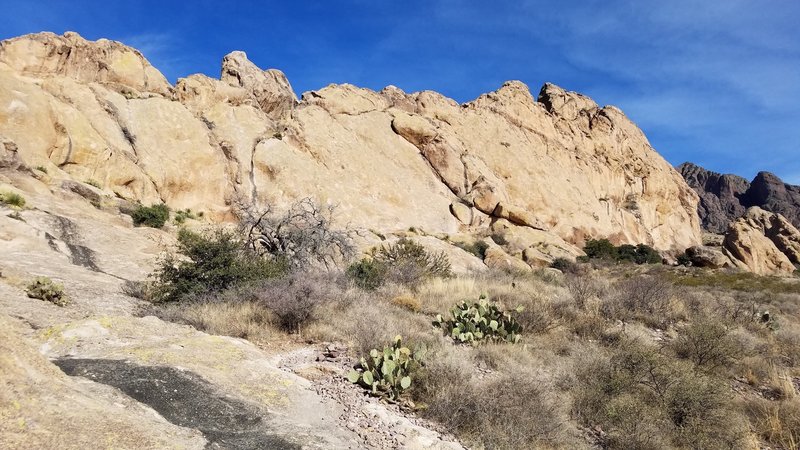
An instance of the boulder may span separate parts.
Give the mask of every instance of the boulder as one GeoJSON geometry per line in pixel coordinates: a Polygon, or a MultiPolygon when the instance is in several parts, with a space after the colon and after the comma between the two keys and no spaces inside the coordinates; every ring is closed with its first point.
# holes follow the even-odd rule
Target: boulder
{"type": "Polygon", "coordinates": [[[693,246],[686,249],[686,254],[689,258],[693,266],[717,269],[725,267],[733,267],[733,265],[729,258],[720,250],[705,246],[693,246]]]}
{"type": "Polygon", "coordinates": [[[484,264],[491,269],[496,270],[510,272],[529,272],[531,269],[530,265],[520,259],[510,255],[501,248],[499,246],[490,244],[489,248],[485,251],[484,264]]]}
{"type": "Polygon", "coordinates": [[[726,255],[737,260],[746,269],[758,274],[771,275],[790,274],[796,270],[792,261],[779,246],[785,249],[795,259],[797,255],[793,251],[796,243],[800,242],[800,235],[794,227],[788,229],[786,219],[753,206],[748,210],[744,217],[740,218],[729,227],[723,242],[723,248],[726,255]]]}
{"type": "Polygon", "coordinates": [[[256,106],[271,118],[277,120],[290,118],[293,110],[297,103],[297,98],[289,82],[284,73],[276,69],[262,70],[250,61],[244,52],[234,51],[225,56],[223,60],[220,80],[232,86],[242,88],[249,92],[256,106]]]}

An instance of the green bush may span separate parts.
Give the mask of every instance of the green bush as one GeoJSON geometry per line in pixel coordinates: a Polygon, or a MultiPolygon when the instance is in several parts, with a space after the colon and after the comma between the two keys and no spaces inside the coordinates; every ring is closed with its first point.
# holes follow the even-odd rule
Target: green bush
{"type": "Polygon", "coordinates": [[[175,212],[174,221],[177,224],[183,224],[188,219],[196,220],[199,217],[195,214],[188,208],[184,210],[179,210],[175,212]]]}
{"type": "Polygon", "coordinates": [[[348,374],[349,381],[360,385],[366,389],[373,395],[384,397],[394,401],[399,400],[404,392],[411,387],[413,372],[420,366],[417,360],[425,356],[423,351],[412,352],[409,348],[402,346],[402,338],[398,335],[391,346],[384,347],[383,352],[372,348],[368,358],[362,357],[357,367],[348,374]]]}
{"type": "Polygon", "coordinates": [[[454,243],[455,246],[461,248],[467,252],[472,254],[481,259],[481,260],[485,258],[485,253],[489,246],[485,241],[481,240],[477,240],[470,243],[462,242],[458,242],[454,243]]]}
{"type": "Polygon", "coordinates": [[[690,360],[699,366],[708,369],[725,366],[734,360],[739,359],[743,356],[743,350],[732,337],[727,327],[717,321],[701,320],[692,323],[682,328],[678,337],[670,345],[678,356],[690,360]]]}
{"type": "Polygon", "coordinates": [[[0,192],[0,203],[8,205],[13,207],[22,208],[25,206],[26,202],[25,198],[21,195],[16,193],[10,192],[0,192]]]}
{"type": "Polygon", "coordinates": [[[138,205],[130,214],[133,220],[134,225],[139,226],[146,226],[154,228],[162,228],[169,218],[169,207],[165,204],[158,204],[149,206],[138,205]]]}
{"type": "Polygon", "coordinates": [[[565,273],[571,273],[573,274],[578,272],[578,268],[577,264],[569,259],[561,257],[557,257],[551,262],[550,267],[557,269],[565,273]]]}
{"type": "Polygon", "coordinates": [[[155,301],[177,301],[197,294],[221,291],[236,285],[280,276],[286,273],[287,267],[285,262],[280,260],[268,260],[258,256],[246,248],[235,233],[223,230],[201,234],[182,229],[178,233],[177,254],[169,253],[159,263],[154,275],[155,281],[155,301]]]}
{"type": "Polygon", "coordinates": [[[359,287],[366,290],[375,290],[384,283],[387,269],[385,265],[372,259],[365,258],[351,264],[346,271],[346,275],[359,287]]]}
{"type": "Polygon", "coordinates": [[[691,259],[686,252],[685,252],[677,256],[677,264],[682,266],[686,266],[687,267],[692,265],[691,259]]]}
{"type": "Polygon", "coordinates": [[[387,277],[391,280],[404,285],[413,286],[427,279],[438,277],[451,277],[451,266],[447,255],[443,252],[433,254],[429,252],[421,245],[409,239],[402,238],[396,242],[379,248],[372,255],[375,262],[385,266],[387,277]]]}
{"type": "MultiPolygon", "coordinates": [[[[450,310],[451,318],[445,320],[441,315],[437,315],[433,325],[441,328],[457,342],[476,345],[485,340],[505,341],[511,343],[516,343],[521,339],[522,326],[512,317],[510,312],[502,311],[496,303],[487,301],[483,296],[479,301],[470,305],[465,301],[450,310]]],[[[523,308],[519,307],[514,311],[522,312],[523,308]]]]}
{"type": "Polygon", "coordinates": [[[607,239],[602,239],[598,240],[590,240],[585,244],[584,251],[588,259],[599,259],[610,260],[620,262],[630,262],[638,264],[657,264],[662,262],[661,255],[653,248],[645,244],[639,244],[635,246],[628,244],[624,244],[619,246],[615,246],[607,239]]]}
{"type": "Polygon", "coordinates": [[[54,282],[50,279],[46,277],[39,277],[29,284],[26,291],[28,297],[47,301],[58,306],[65,306],[69,304],[69,302],[64,292],[63,286],[54,282]]]}
{"type": "Polygon", "coordinates": [[[743,417],[734,410],[726,383],[694,371],[683,362],[672,359],[658,350],[634,341],[622,341],[610,358],[583,362],[576,369],[577,387],[572,410],[583,425],[600,427],[608,434],[604,448],[617,449],[691,448],[716,449],[743,448],[747,430],[743,417]]]}
{"type": "Polygon", "coordinates": [[[617,256],[617,248],[607,239],[600,239],[598,240],[591,240],[587,241],[583,249],[587,257],[593,259],[609,259],[616,260],[617,256]]]}
{"type": "Polygon", "coordinates": [[[403,238],[394,243],[380,247],[372,251],[370,257],[362,259],[350,265],[346,272],[348,277],[352,279],[359,287],[369,290],[373,290],[389,281],[408,286],[413,288],[425,280],[437,277],[447,277],[451,276],[449,259],[444,252],[433,254],[429,252],[421,245],[409,239],[403,238]]]}

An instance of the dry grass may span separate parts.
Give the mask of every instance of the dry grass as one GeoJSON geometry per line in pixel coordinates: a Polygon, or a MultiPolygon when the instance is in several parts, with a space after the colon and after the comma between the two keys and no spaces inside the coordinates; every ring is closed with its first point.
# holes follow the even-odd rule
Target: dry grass
{"type": "Polygon", "coordinates": [[[255,343],[262,344],[272,341],[283,334],[272,326],[273,318],[271,312],[260,303],[251,301],[223,301],[221,302],[194,302],[187,304],[167,304],[159,307],[157,315],[165,320],[191,325],[197,329],[211,334],[229,336],[247,339],[255,343]]]}
{"type": "Polygon", "coordinates": [[[777,402],[761,399],[751,399],[743,405],[756,434],[765,441],[786,450],[800,450],[800,403],[797,399],[777,402]]]}

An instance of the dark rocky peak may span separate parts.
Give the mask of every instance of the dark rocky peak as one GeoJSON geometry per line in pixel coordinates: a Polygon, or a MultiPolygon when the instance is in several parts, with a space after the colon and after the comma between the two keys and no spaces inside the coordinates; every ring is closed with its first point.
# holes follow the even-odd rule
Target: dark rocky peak
{"type": "Polygon", "coordinates": [[[676,167],[689,185],[701,196],[698,211],[703,228],[713,233],[725,233],[730,222],[742,216],[749,207],[757,206],[765,210],[783,215],[795,226],[800,226],[800,187],[786,184],[777,176],[769,172],[759,172],[752,182],[736,175],[713,172],[695,164],[687,162],[676,167]]]}
{"type": "Polygon", "coordinates": [[[758,206],[768,211],[778,213],[784,216],[796,227],[800,227],[800,186],[789,185],[785,183],[777,176],[769,172],[761,172],[758,173],[752,182],[750,187],[743,197],[742,202],[746,207],[754,206],[758,206]]]}

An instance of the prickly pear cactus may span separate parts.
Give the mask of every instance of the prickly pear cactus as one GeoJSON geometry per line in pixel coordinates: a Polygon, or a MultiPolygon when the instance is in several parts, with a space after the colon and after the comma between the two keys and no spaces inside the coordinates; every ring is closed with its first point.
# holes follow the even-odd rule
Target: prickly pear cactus
{"type": "Polygon", "coordinates": [[[422,350],[413,351],[402,345],[402,338],[398,335],[391,346],[384,347],[382,351],[375,349],[371,350],[368,357],[362,357],[358,366],[348,374],[349,381],[360,385],[366,389],[373,395],[384,397],[392,401],[398,400],[401,396],[412,384],[412,373],[418,366],[418,359],[422,357],[422,350]]]}
{"type": "MultiPolygon", "coordinates": [[[[453,307],[450,312],[451,318],[445,319],[441,315],[437,315],[434,325],[443,329],[456,342],[476,345],[486,340],[503,341],[516,344],[521,338],[522,326],[512,317],[511,312],[501,310],[498,304],[487,300],[483,295],[477,302],[469,304],[465,301],[453,307]]],[[[514,312],[522,312],[523,307],[517,307],[514,312]]]]}

